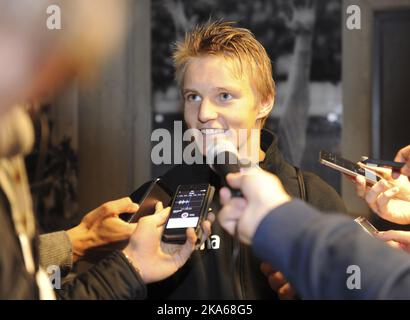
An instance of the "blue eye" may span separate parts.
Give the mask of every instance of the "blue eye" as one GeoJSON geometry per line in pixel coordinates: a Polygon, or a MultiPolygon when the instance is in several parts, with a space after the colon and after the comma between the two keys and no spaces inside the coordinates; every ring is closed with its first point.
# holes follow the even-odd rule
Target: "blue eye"
{"type": "Polygon", "coordinates": [[[231,94],[229,93],[223,92],[225,93],[222,93],[220,94],[221,100],[225,101],[230,100],[233,98],[231,94]]]}
{"type": "Polygon", "coordinates": [[[188,94],[185,99],[191,102],[197,102],[201,100],[201,97],[199,95],[195,94],[188,94]]]}

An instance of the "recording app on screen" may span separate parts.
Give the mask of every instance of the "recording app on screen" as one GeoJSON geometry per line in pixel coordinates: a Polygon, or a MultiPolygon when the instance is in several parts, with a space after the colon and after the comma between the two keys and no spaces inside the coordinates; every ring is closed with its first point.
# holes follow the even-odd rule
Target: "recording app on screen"
{"type": "Polygon", "coordinates": [[[206,186],[197,186],[198,188],[193,187],[185,190],[180,189],[177,195],[173,205],[170,219],[169,219],[166,227],[167,229],[186,228],[196,228],[199,220],[202,206],[206,196],[207,190],[206,186]]]}

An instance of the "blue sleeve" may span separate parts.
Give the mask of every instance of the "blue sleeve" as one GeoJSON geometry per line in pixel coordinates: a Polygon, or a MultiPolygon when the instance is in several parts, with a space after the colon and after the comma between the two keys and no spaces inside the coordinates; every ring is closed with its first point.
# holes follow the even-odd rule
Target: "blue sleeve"
{"type": "Polygon", "coordinates": [[[350,218],[335,214],[323,215],[300,200],[294,200],[277,208],[266,216],[258,227],[253,239],[253,247],[257,255],[262,259],[271,263],[273,267],[282,272],[302,297],[309,299],[410,299],[410,257],[407,253],[391,248],[383,242],[368,235],[350,218]]]}

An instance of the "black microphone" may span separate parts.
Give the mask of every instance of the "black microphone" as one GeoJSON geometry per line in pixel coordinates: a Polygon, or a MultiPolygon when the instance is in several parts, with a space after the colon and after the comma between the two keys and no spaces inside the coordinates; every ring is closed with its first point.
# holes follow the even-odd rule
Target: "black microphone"
{"type": "Polygon", "coordinates": [[[242,197],[242,192],[238,189],[234,189],[227,184],[226,177],[229,173],[236,173],[240,172],[240,165],[238,156],[238,152],[235,146],[231,143],[227,141],[223,141],[217,143],[210,148],[207,153],[207,162],[210,166],[213,171],[220,176],[223,182],[223,185],[229,188],[233,197],[242,197]]]}

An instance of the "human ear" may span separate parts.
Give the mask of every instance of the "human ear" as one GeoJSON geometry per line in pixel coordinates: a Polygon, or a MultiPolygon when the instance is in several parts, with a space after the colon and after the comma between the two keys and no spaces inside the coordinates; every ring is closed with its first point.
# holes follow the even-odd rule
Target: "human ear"
{"type": "Polygon", "coordinates": [[[273,97],[269,97],[260,103],[258,112],[257,119],[262,119],[268,116],[270,113],[273,107],[274,102],[274,98],[273,97]]]}

